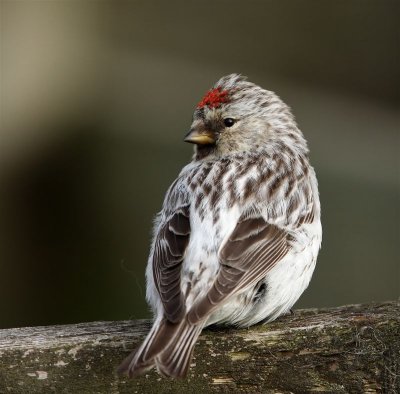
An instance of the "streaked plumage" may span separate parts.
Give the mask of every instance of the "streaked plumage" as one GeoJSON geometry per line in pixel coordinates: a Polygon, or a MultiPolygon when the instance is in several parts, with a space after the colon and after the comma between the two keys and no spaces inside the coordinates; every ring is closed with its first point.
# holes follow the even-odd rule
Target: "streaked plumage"
{"type": "Polygon", "coordinates": [[[154,312],[154,324],[144,343],[124,361],[119,369],[134,377],[154,366],[164,375],[183,378],[187,373],[194,345],[203,327],[212,324],[225,324],[245,327],[261,322],[268,322],[289,311],[308,285],[314,269],[321,240],[320,206],[315,173],[309,163],[307,145],[289,109],[275,94],[249,82],[238,74],[232,74],[220,79],[198,105],[187,141],[196,143],[194,159],[184,168],[167,192],[161,212],[157,216],[154,228],[154,237],[147,269],[147,298],[154,312]]]}

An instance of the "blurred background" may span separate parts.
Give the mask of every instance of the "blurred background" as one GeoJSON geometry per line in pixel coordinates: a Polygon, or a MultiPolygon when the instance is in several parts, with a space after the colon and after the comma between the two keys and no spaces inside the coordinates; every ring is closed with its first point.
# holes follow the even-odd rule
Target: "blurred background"
{"type": "Polygon", "coordinates": [[[316,307],[398,299],[400,291],[399,252],[399,155],[400,99],[399,28],[400,1],[221,1],[1,1],[0,255],[0,328],[10,327],[150,317],[145,301],[144,271],[147,258],[153,214],[159,210],[167,187],[191,156],[193,147],[181,141],[188,129],[194,107],[208,88],[224,74],[238,72],[280,96],[291,106],[311,148],[311,159],[319,179],[323,213],[323,244],[313,281],[295,307],[316,307]]]}

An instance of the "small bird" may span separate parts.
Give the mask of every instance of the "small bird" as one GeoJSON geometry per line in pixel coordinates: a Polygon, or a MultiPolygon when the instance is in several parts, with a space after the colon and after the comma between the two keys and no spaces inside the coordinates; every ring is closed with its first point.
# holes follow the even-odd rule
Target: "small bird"
{"type": "Polygon", "coordinates": [[[155,366],[162,375],[177,378],[184,378],[188,371],[195,343],[204,327],[214,324],[247,327],[261,322],[267,323],[288,312],[309,284],[315,265],[322,238],[319,195],[315,172],[309,162],[307,144],[289,108],[275,93],[265,90],[238,74],[231,74],[223,77],[207,92],[194,111],[193,122],[184,140],[195,145],[193,159],[182,171],[167,191],[161,212],[156,216],[153,239],[146,272],[147,284],[147,299],[154,313],[154,323],[144,342],[124,360],[119,369],[132,377],[139,375],[155,366]]]}

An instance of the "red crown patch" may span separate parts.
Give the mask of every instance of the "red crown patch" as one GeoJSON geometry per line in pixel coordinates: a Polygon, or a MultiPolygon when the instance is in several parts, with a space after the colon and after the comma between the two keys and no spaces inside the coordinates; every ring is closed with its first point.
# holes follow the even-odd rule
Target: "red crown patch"
{"type": "Polygon", "coordinates": [[[223,90],[219,87],[218,87],[208,91],[199,103],[198,102],[197,108],[204,108],[202,107],[207,106],[210,108],[215,108],[219,107],[222,103],[227,103],[229,100],[229,94],[228,90],[223,90]]]}

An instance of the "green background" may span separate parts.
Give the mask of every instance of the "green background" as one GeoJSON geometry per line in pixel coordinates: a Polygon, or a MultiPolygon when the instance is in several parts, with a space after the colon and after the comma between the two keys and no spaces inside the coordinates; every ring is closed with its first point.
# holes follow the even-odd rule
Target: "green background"
{"type": "Polygon", "coordinates": [[[160,208],[166,189],[192,155],[192,147],[182,142],[190,124],[193,109],[206,90],[223,75],[238,71],[265,88],[277,92],[291,107],[310,145],[312,162],[319,178],[322,207],[323,243],[314,278],[296,307],[315,307],[397,299],[399,295],[399,164],[400,86],[398,1],[120,1],[4,1],[0,1],[1,29],[0,224],[0,328],[6,327],[150,317],[145,301],[144,271],[148,252],[152,218],[160,208]]]}

